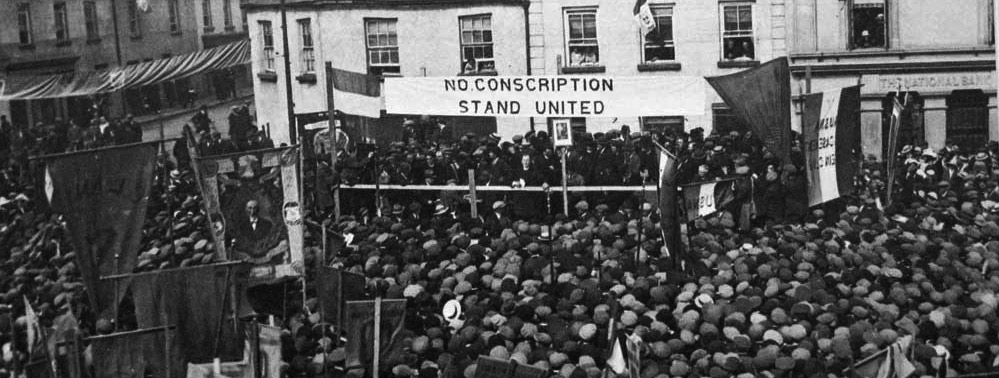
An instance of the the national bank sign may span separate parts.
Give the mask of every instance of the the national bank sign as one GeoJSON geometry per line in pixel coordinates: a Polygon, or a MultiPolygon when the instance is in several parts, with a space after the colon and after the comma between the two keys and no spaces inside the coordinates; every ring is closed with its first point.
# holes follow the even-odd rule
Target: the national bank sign
{"type": "Polygon", "coordinates": [[[996,71],[985,72],[937,73],[915,74],[886,74],[864,75],[862,79],[864,93],[873,94],[883,94],[898,91],[900,87],[902,91],[911,91],[923,93],[948,93],[955,90],[972,89],[992,90],[996,88],[996,71]]]}
{"type": "Polygon", "coordinates": [[[386,112],[392,114],[430,114],[451,116],[526,117],[573,117],[604,116],[611,117],[699,115],[705,112],[706,87],[703,78],[682,76],[658,77],[555,76],[528,76],[498,77],[449,77],[385,78],[385,100],[386,112]]]}

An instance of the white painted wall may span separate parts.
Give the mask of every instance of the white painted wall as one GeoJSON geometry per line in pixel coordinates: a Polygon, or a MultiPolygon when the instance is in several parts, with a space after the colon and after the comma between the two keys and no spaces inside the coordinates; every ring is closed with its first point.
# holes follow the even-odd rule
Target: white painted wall
{"type": "MultiPolygon", "coordinates": [[[[367,72],[364,18],[396,18],[401,70],[402,76],[454,76],[461,72],[461,63],[458,18],[465,15],[491,14],[496,65],[499,75],[527,75],[527,62],[523,7],[510,5],[487,5],[454,8],[340,9],[310,10],[289,10],[287,14],[291,55],[292,85],[296,113],[318,112],[327,110],[324,65],[327,60],[338,68],[359,72],[367,72]],[[300,41],[297,19],[311,18],[315,47],[317,84],[303,84],[293,79],[303,71],[300,55],[300,41]]],[[[274,65],[279,80],[275,83],[261,81],[254,75],[255,100],[260,124],[271,123],[272,136],[277,143],[288,142],[284,76],[282,57],[278,56],[274,65]]],[[[253,74],[263,71],[262,44],[258,21],[270,20],[273,26],[276,52],[281,53],[280,14],[274,10],[253,10],[248,14],[249,32],[252,44],[253,74]]],[[[498,129],[508,134],[523,133],[530,127],[527,119],[499,118],[498,129]]]]}

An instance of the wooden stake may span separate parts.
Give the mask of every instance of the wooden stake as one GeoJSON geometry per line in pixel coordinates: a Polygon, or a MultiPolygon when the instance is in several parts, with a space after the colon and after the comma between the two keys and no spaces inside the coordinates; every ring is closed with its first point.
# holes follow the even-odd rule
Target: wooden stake
{"type": "Polygon", "coordinates": [[[373,360],[372,378],[379,378],[380,351],[380,345],[381,337],[380,339],[381,327],[381,303],[382,299],[380,294],[375,298],[375,308],[374,313],[375,319],[374,329],[373,360]]]}

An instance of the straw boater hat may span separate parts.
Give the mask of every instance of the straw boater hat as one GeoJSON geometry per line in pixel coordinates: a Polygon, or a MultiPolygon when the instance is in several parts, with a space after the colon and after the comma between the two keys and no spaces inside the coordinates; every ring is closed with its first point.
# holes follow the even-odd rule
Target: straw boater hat
{"type": "Polygon", "coordinates": [[[447,207],[442,204],[437,204],[435,208],[434,216],[435,215],[442,215],[448,212],[449,210],[447,207]]]}

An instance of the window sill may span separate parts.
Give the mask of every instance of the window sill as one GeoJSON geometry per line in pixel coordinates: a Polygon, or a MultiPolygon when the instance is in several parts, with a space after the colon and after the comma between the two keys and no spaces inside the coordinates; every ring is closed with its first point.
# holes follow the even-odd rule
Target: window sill
{"type": "Polygon", "coordinates": [[[639,72],[667,71],[678,71],[682,69],[681,63],[675,62],[649,62],[638,64],[637,68],[639,72]]]}
{"type": "Polygon", "coordinates": [[[62,41],[57,41],[56,44],[57,47],[63,47],[72,45],[72,41],[70,40],[60,40],[62,41]]]}
{"type": "Polygon", "coordinates": [[[232,25],[228,25],[224,27],[224,31],[227,32],[233,32],[235,29],[236,28],[232,25]]]}
{"type": "Polygon", "coordinates": [[[276,73],[274,72],[269,71],[265,72],[261,72],[257,73],[258,78],[263,82],[274,82],[276,83],[278,78],[276,73]]]}
{"type": "Polygon", "coordinates": [[[180,31],[173,31],[169,34],[172,36],[178,36],[182,35],[182,32],[180,31]]]}
{"type": "Polygon", "coordinates": [[[316,84],[317,82],[317,78],[315,74],[313,73],[306,73],[296,76],[296,80],[300,83],[307,84],[316,84]]]}
{"type": "Polygon", "coordinates": [[[480,71],[478,72],[471,72],[459,73],[458,76],[498,76],[498,72],[496,71],[480,71]]]}
{"type": "Polygon", "coordinates": [[[215,28],[213,27],[204,27],[203,30],[206,33],[213,33],[215,30],[215,28]]]}
{"type": "Polygon", "coordinates": [[[130,38],[132,40],[140,40],[142,39],[142,35],[140,34],[136,34],[138,35],[131,35],[130,38]]]}
{"type": "Polygon", "coordinates": [[[724,60],[717,63],[718,68],[752,68],[760,66],[760,62],[756,60],[724,60]]]}
{"type": "Polygon", "coordinates": [[[595,65],[591,66],[568,66],[560,68],[563,74],[577,74],[598,73],[602,73],[606,72],[606,67],[602,65],[595,65]]]}
{"type": "Polygon", "coordinates": [[[88,45],[99,44],[101,43],[101,39],[99,38],[88,38],[86,42],[88,45]]]}
{"type": "Polygon", "coordinates": [[[32,43],[28,43],[30,44],[23,44],[19,45],[19,50],[26,51],[35,50],[36,46],[32,43]]]}

